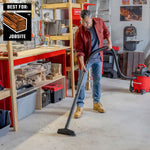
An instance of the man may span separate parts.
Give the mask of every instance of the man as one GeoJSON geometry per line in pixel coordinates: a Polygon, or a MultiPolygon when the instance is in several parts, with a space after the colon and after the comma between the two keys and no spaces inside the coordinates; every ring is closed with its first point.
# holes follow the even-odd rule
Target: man
{"type": "Polygon", "coordinates": [[[87,75],[90,67],[92,67],[93,85],[93,109],[101,113],[104,113],[105,111],[100,101],[101,93],[101,84],[102,70],[103,52],[98,53],[93,56],[89,61],[89,62],[86,69],[85,67],[85,63],[91,52],[95,51],[97,49],[103,47],[103,39],[106,39],[108,42],[107,46],[108,46],[110,50],[112,47],[111,39],[110,38],[110,34],[102,19],[100,18],[91,18],[90,11],[89,10],[85,10],[81,11],[81,19],[82,23],[75,33],[75,49],[77,53],[77,57],[79,66],[79,76],[78,81],[80,81],[81,75],[84,70],[86,72],[85,77],[83,80],[83,83],[77,101],[77,108],[75,114],[74,112],[74,117],[77,118],[81,117],[81,116],[83,112],[83,108],[84,102],[83,102],[85,95],[85,86],[87,79],[87,75]]]}

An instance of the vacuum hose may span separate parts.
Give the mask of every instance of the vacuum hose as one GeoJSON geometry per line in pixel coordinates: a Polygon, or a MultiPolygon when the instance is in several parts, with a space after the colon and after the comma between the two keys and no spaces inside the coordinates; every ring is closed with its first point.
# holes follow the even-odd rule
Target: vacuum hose
{"type": "MultiPolygon", "coordinates": [[[[112,48],[111,50],[113,55],[116,65],[118,71],[121,77],[125,79],[131,79],[129,80],[137,79],[137,77],[128,77],[123,74],[120,69],[119,66],[117,59],[117,57],[115,52],[112,48]]],[[[109,48],[106,46],[104,47],[103,47],[99,49],[96,50],[90,54],[90,56],[87,60],[86,64],[87,66],[88,62],[92,56],[99,52],[100,51],[106,50],[109,48]]]]}
{"type": "Polygon", "coordinates": [[[131,79],[129,80],[137,79],[137,77],[128,77],[124,75],[121,71],[118,63],[116,54],[114,50],[112,48],[111,50],[114,57],[117,69],[121,77],[123,77],[125,79],[131,79]]]}

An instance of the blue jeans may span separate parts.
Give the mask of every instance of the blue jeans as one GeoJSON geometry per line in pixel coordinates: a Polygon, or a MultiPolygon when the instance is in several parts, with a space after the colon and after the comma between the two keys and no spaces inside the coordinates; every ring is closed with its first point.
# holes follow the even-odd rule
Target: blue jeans
{"type": "MultiPolygon", "coordinates": [[[[83,77],[83,82],[81,86],[81,88],[77,101],[77,106],[79,107],[83,107],[84,103],[85,93],[85,87],[87,79],[88,72],[90,68],[91,67],[92,67],[92,71],[93,83],[93,103],[100,103],[101,91],[101,86],[102,70],[102,61],[101,61],[97,63],[91,63],[89,62],[87,66],[87,70],[88,70],[85,74],[84,79],[83,77]]],[[[80,69],[79,71],[78,82],[79,83],[82,73],[80,69]]]]}

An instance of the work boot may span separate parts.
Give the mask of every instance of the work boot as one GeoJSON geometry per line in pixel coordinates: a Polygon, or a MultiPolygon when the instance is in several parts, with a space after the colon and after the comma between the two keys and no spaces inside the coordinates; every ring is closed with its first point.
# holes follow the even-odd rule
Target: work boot
{"type": "Polygon", "coordinates": [[[83,112],[83,107],[77,107],[76,112],[74,114],[74,118],[78,118],[81,117],[81,116],[83,112]]]}
{"type": "Polygon", "coordinates": [[[102,104],[100,103],[96,103],[94,104],[93,105],[93,109],[99,111],[97,112],[104,113],[105,111],[105,109],[104,109],[102,104]]]}

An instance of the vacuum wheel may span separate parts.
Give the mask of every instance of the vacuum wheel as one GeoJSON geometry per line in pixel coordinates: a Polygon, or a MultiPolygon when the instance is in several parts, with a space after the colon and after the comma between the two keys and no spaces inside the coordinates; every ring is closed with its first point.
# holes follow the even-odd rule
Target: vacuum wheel
{"type": "Polygon", "coordinates": [[[140,93],[143,95],[145,92],[145,90],[140,90],[140,93]]]}

